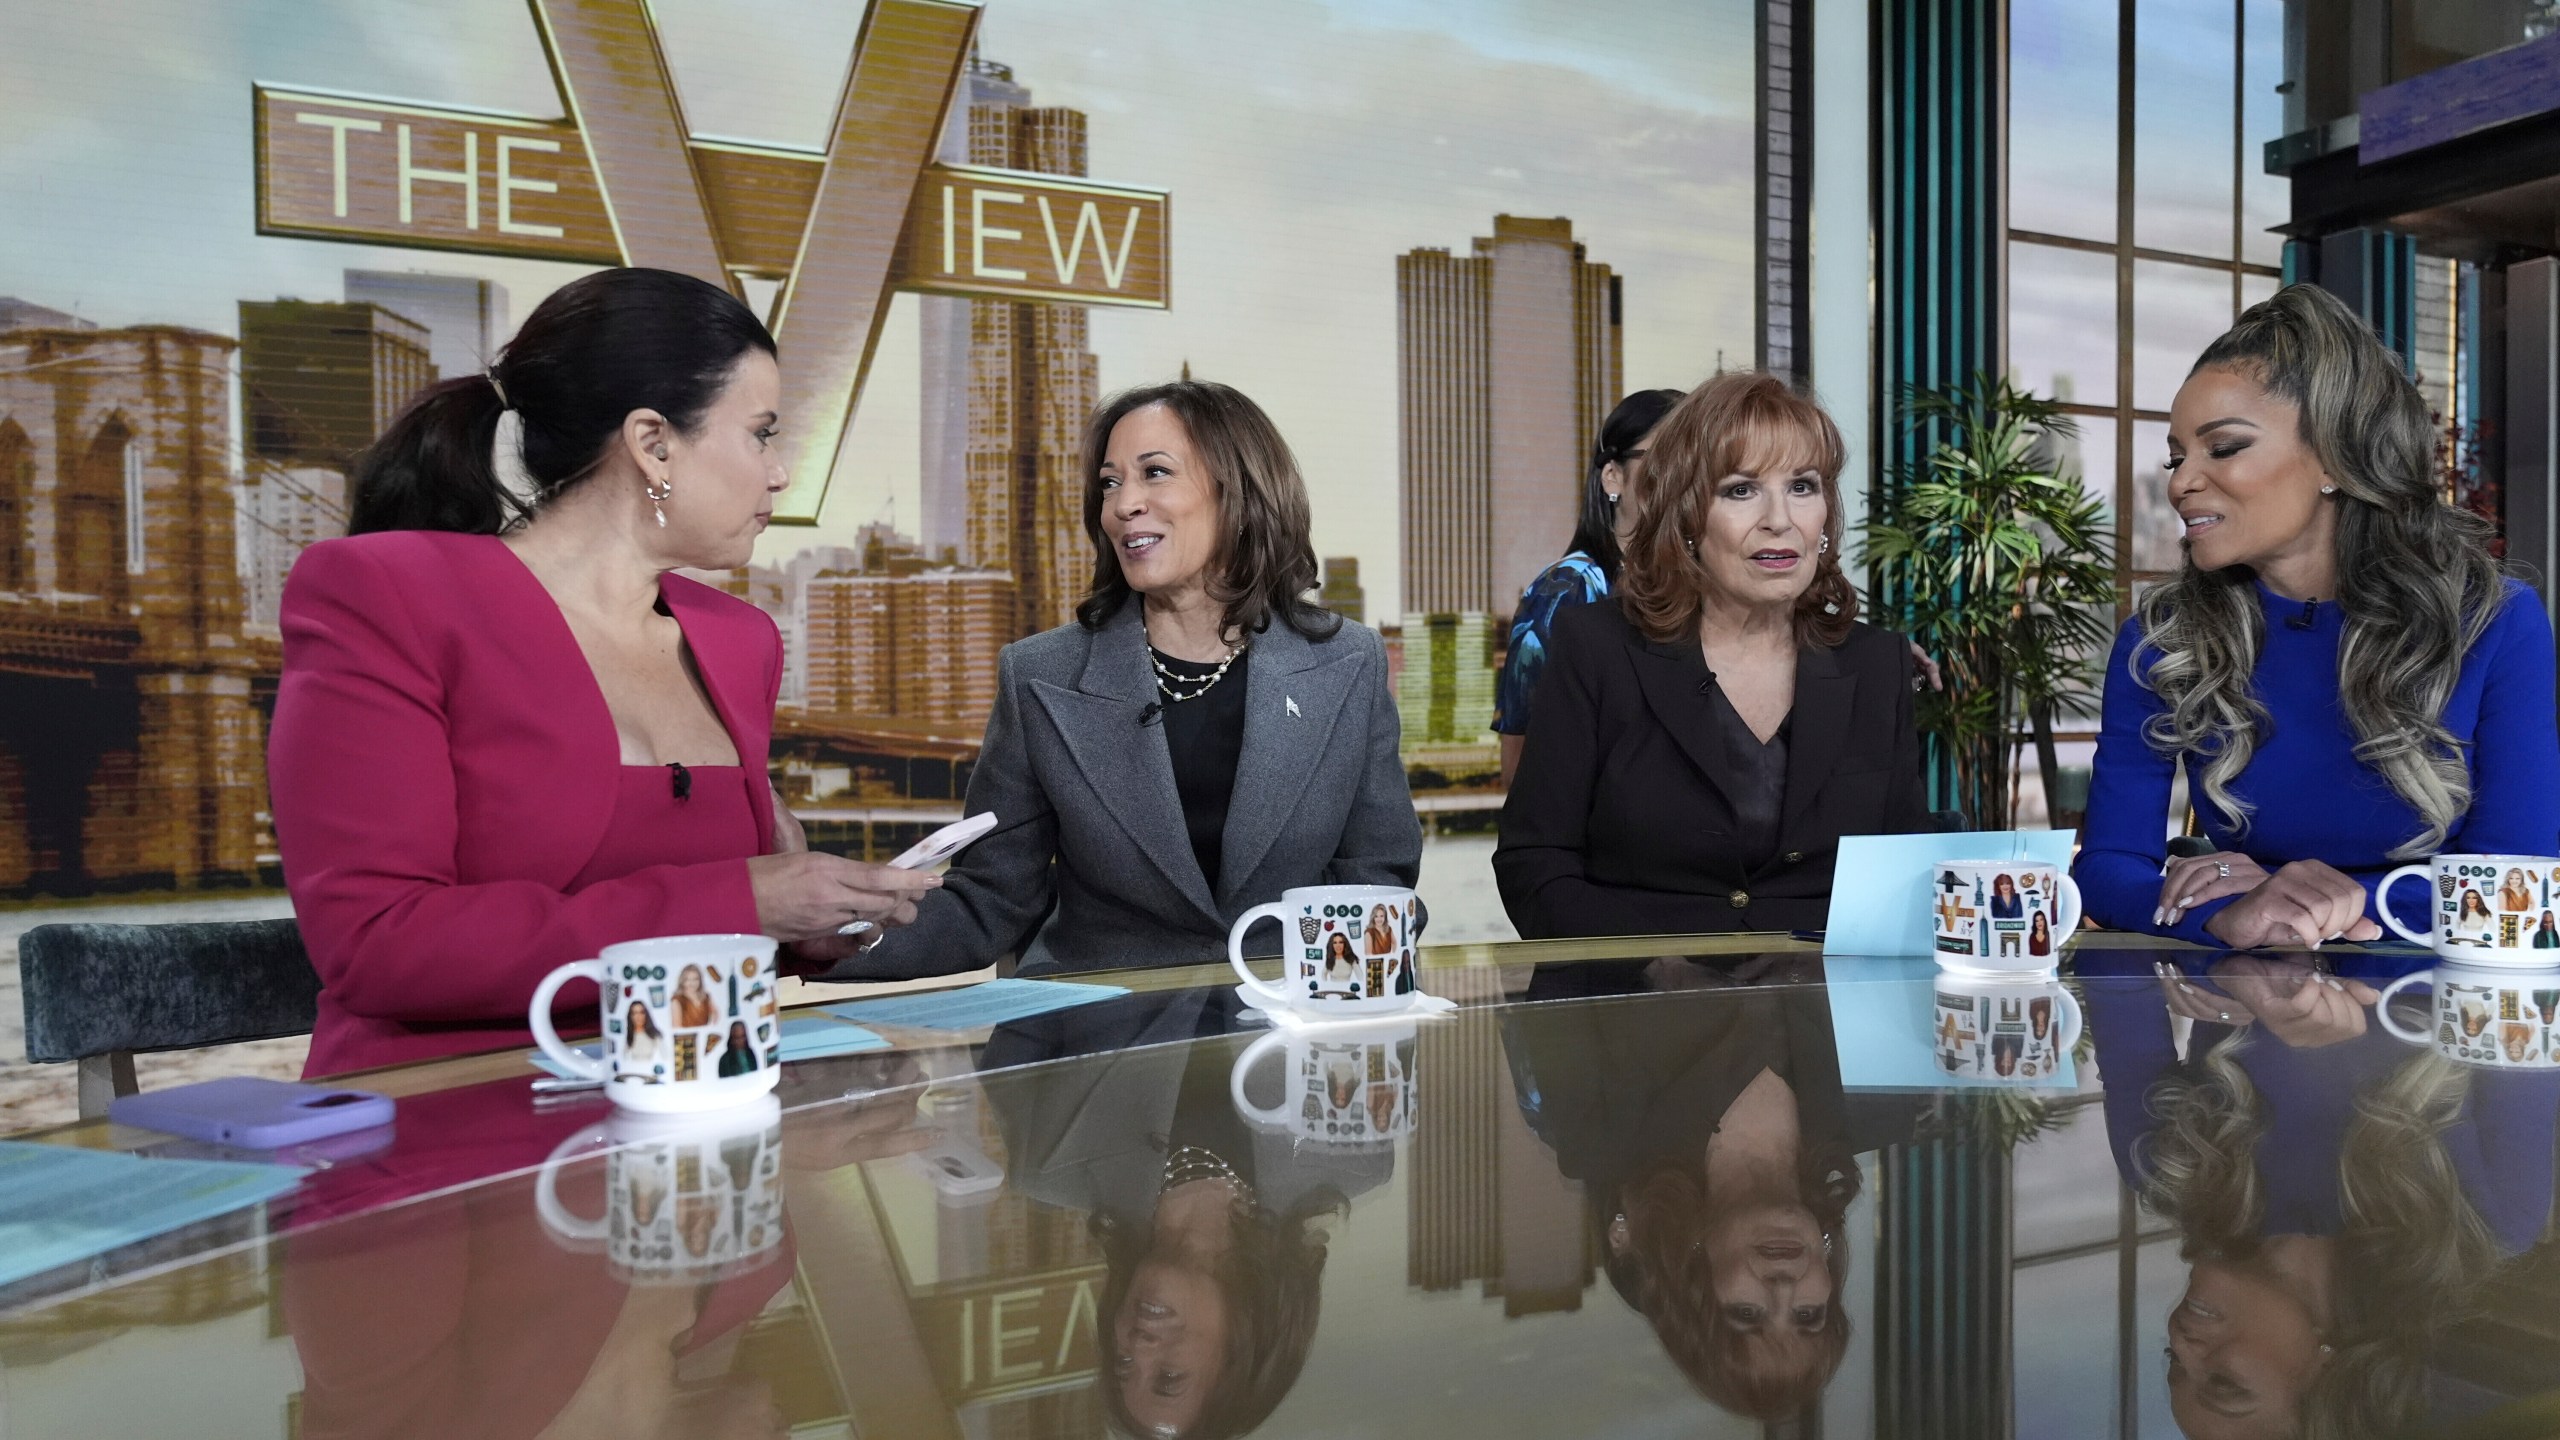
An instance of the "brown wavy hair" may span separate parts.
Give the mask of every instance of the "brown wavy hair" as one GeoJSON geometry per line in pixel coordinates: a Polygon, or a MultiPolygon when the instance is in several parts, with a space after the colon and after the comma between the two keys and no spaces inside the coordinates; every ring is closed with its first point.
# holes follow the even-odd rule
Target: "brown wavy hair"
{"type": "Polygon", "coordinates": [[[1085,428],[1080,451],[1084,526],[1095,553],[1095,571],[1087,595],[1076,608],[1077,620],[1089,630],[1102,628],[1132,596],[1115,550],[1102,527],[1103,481],[1100,473],[1111,432],[1123,417],[1148,405],[1163,404],[1183,425],[1199,463],[1206,467],[1223,530],[1207,590],[1223,607],[1223,630],[1247,634],[1262,632],[1276,618],[1310,640],[1328,639],[1340,629],[1341,620],[1302,598],[1321,580],[1310,532],[1310,504],[1294,453],[1266,413],[1241,392],[1223,384],[1185,379],[1121,391],[1096,408],[1085,428]]]}
{"type": "Polygon", "coordinates": [[[1722,481],[1755,465],[1764,472],[1808,466],[1818,473],[1827,510],[1824,529],[1829,549],[1817,555],[1814,579],[1794,605],[1794,629],[1799,645],[1831,648],[1845,640],[1858,614],[1858,595],[1842,569],[1843,509],[1838,482],[1846,447],[1834,422],[1817,402],[1774,374],[1758,370],[1719,373],[1687,394],[1660,423],[1648,446],[1644,483],[1640,487],[1619,592],[1622,611],[1641,632],[1661,643],[1693,638],[1709,600],[1707,569],[1691,548],[1722,481]]]}

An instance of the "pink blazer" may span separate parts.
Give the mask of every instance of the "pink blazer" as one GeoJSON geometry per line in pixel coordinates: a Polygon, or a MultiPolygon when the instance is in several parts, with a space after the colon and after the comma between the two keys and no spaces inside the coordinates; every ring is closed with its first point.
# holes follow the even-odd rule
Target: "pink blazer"
{"type": "MultiPolygon", "coordinates": [[[[567,892],[606,834],[620,779],[619,740],[603,696],[560,610],[529,570],[497,537],[436,532],[384,532],[312,545],[292,568],[281,606],[284,666],[268,748],[272,815],[295,915],[323,987],[307,1075],[321,1075],[529,1042],[524,1013],[542,976],[616,941],[658,935],[757,931],[746,856],[709,863],[653,866],[567,892]]],[[[766,766],[783,656],[775,625],[752,605],[672,574],[661,585],[752,786],[761,851],[773,848],[766,766]]],[[[594,990],[581,982],[561,992],[564,1018],[593,1016],[594,990]]]]}

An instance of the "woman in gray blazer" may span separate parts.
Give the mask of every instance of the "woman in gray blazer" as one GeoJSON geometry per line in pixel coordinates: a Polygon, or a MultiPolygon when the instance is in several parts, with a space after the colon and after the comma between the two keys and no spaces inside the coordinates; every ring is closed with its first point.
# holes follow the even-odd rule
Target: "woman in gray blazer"
{"type": "MultiPolygon", "coordinates": [[[[1259,406],[1227,386],[1188,380],[1127,391],[1106,402],[1088,423],[1081,458],[1084,524],[1096,555],[1094,582],[1074,622],[1005,647],[996,698],[965,809],[996,814],[999,825],[960,856],[914,922],[828,972],[828,980],[899,978],[966,971],[1018,952],[1021,974],[1220,961],[1235,917],[1288,888],[1332,883],[1411,886],[1418,875],[1421,839],[1399,754],[1399,726],[1379,637],[1305,602],[1318,577],[1305,488],[1289,447],[1259,406]]],[[[1269,922],[1247,940],[1250,953],[1277,953],[1278,929],[1269,922]]]]}

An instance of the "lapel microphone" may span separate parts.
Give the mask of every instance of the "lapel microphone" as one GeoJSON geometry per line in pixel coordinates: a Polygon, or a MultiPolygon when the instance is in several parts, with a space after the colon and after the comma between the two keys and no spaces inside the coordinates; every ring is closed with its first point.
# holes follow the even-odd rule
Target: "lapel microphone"
{"type": "Polygon", "coordinates": [[[670,761],[667,767],[671,773],[671,790],[674,800],[685,801],[689,799],[691,780],[689,772],[683,764],[670,761]]]}
{"type": "Polygon", "coordinates": [[[1161,717],[1163,706],[1158,702],[1150,702],[1142,709],[1138,721],[1139,727],[1143,728],[1156,723],[1161,717]]]}
{"type": "Polygon", "coordinates": [[[2286,621],[2287,627],[2300,631],[2308,631],[2314,628],[2317,600],[2306,600],[2299,615],[2290,618],[2286,621]]]}

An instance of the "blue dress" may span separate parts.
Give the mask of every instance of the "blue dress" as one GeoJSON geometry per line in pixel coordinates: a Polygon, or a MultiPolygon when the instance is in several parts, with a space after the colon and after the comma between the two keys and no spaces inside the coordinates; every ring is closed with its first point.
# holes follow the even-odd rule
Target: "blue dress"
{"type": "MultiPolygon", "coordinates": [[[[2354,758],[2355,735],[2337,699],[2338,654],[2345,620],[2334,602],[2307,607],[2259,586],[2268,622],[2253,685],[2273,724],[2231,789],[2255,807],[2244,835],[2210,803],[2195,804],[2204,832],[2218,849],[2248,854],[2270,872],[2294,859],[2319,859],[2359,880],[2368,890],[2368,916],[2379,921],[2370,892],[2397,863],[2389,855],[2425,828],[2419,817],[2377,772],[2354,758]]],[[[2560,723],[2555,723],[2553,634],[2537,595],[2510,579],[2498,614],[2465,658],[2443,713],[2444,726],[2464,748],[2474,786],[2471,804],[2439,848],[2447,852],[2560,855],[2560,723]]],[[[2167,934],[2201,944],[2219,945],[2205,924],[2237,895],[2199,905],[2172,927],[2153,925],[2166,851],[2172,778],[2183,761],[2155,751],[2142,737],[2144,723],[2167,708],[2159,696],[2133,678],[2128,664],[2153,662],[2136,617],[2122,626],[2105,675],[2103,713],[2081,852],[2073,868],[2090,918],[2107,927],[2167,934]]],[[[2406,883],[2392,892],[2401,921],[2424,934],[2431,922],[2428,887],[2406,883]]]]}
{"type": "Polygon", "coordinates": [[[1594,602],[1609,595],[1609,579],[1598,563],[1585,552],[1575,549],[1545,569],[1525,588],[1510,629],[1505,661],[1498,678],[1492,730],[1503,735],[1524,735],[1529,725],[1531,699],[1543,666],[1547,639],[1559,614],[1570,606],[1594,602]]]}

